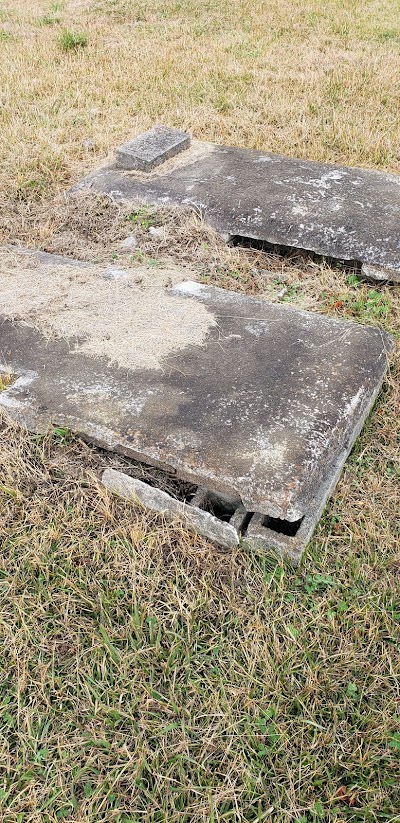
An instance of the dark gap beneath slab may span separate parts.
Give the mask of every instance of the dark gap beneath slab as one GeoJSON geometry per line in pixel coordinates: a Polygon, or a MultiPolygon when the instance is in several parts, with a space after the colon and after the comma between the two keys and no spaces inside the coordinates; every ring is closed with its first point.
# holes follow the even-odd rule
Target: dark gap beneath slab
{"type": "Polygon", "coordinates": [[[190,503],[198,489],[198,485],[178,478],[172,468],[170,472],[153,465],[135,459],[117,451],[109,451],[94,441],[90,437],[80,434],[79,439],[84,443],[95,449],[97,454],[101,455],[98,470],[100,474],[108,467],[122,472],[126,475],[167,493],[174,499],[184,503],[190,503]]]}
{"type": "Polygon", "coordinates": [[[349,274],[354,274],[361,277],[362,273],[362,262],[355,260],[346,260],[334,257],[330,257],[318,254],[310,250],[296,247],[270,243],[267,241],[258,239],[243,235],[233,235],[229,241],[229,245],[242,248],[261,251],[273,255],[282,259],[282,261],[288,261],[298,265],[310,262],[320,265],[325,265],[334,269],[339,269],[349,274]]]}
{"type": "Polygon", "coordinates": [[[247,529],[254,514],[254,512],[250,511],[248,513],[247,511],[242,521],[241,529],[241,533],[243,536],[247,534],[247,529]]]}
{"type": "MultiPolygon", "coordinates": [[[[126,475],[139,479],[147,485],[165,492],[175,499],[190,506],[194,506],[212,515],[222,522],[229,523],[241,504],[240,500],[227,499],[211,491],[197,486],[172,475],[168,472],[139,461],[130,460],[124,463],[121,468],[126,475]]],[[[304,517],[292,522],[266,515],[262,520],[262,526],[274,532],[290,537],[295,537],[303,523],[304,517]]],[[[244,537],[254,513],[250,511],[246,511],[241,521],[240,533],[244,537]]]]}
{"type": "Polygon", "coordinates": [[[285,535],[289,537],[293,537],[297,534],[304,519],[304,517],[292,522],[287,520],[267,516],[263,519],[262,526],[276,532],[276,533],[285,535]]]}
{"type": "Polygon", "coordinates": [[[241,501],[227,500],[218,495],[216,495],[211,492],[205,491],[204,500],[198,504],[201,509],[212,514],[220,520],[224,522],[229,522],[229,521],[236,510],[241,501]]]}
{"type": "Polygon", "coordinates": [[[162,490],[178,501],[189,504],[197,490],[197,486],[181,479],[165,471],[141,462],[131,460],[129,464],[123,466],[124,473],[131,477],[138,479],[150,486],[162,490]]]}
{"type": "MultiPolygon", "coordinates": [[[[194,505],[204,511],[213,515],[222,522],[229,522],[241,503],[240,499],[230,500],[179,478],[167,471],[133,459],[126,459],[119,468],[125,474],[141,481],[147,485],[168,493],[172,498],[188,505],[194,505]]],[[[247,525],[253,513],[248,511],[244,519],[247,525]]]]}
{"type": "MultiPolygon", "coordinates": [[[[103,454],[102,469],[112,467],[129,477],[139,480],[149,486],[166,493],[173,499],[190,506],[195,507],[214,516],[223,523],[230,523],[239,510],[241,510],[238,530],[243,537],[246,533],[248,526],[255,512],[244,510],[240,499],[229,499],[197,485],[188,482],[165,470],[125,456],[115,452],[110,452],[96,445],[96,450],[103,454]]],[[[82,441],[93,445],[87,437],[81,437],[82,441]]]]}

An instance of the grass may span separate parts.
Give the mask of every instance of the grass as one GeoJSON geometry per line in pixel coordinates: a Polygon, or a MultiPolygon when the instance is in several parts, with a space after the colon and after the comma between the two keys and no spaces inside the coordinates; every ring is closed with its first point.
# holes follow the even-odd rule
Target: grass
{"type": "Polygon", "coordinates": [[[357,0],[274,0],[268,3],[251,0],[210,0],[179,2],[175,0],[86,0],[52,4],[39,0],[2,1],[0,21],[16,39],[3,41],[0,56],[0,87],[2,91],[2,139],[0,149],[0,189],[13,194],[28,181],[39,179],[54,190],[81,176],[88,163],[82,141],[95,137],[97,157],[103,157],[112,147],[158,121],[192,130],[196,137],[322,160],[400,170],[400,124],[397,115],[400,60],[398,1],[390,0],[361,2],[357,0]],[[61,31],[84,32],[89,37],[87,47],[59,52],[61,31]],[[39,25],[46,14],[55,25],[39,25]]]}
{"type": "Polygon", "coordinates": [[[381,471],[388,460],[387,406],[382,399],[348,464],[336,498],[328,509],[301,570],[280,565],[271,557],[244,552],[222,555],[204,542],[107,496],[94,479],[105,457],[65,434],[28,438],[15,429],[3,429],[3,545],[0,572],[2,593],[0,627],[3,636],[1,702],[1,801],[5,820],[181,821],[336,820],[367,821],[396,820],[398,793],[399,683],[397,673],[399,605],[396,595],[400,569],[391,531],[395,526],[392,478],[381,471]],[[366,501],[363,487],[367,479],[370,492],[366,501]],[[370,515],[381,504],[380,518],[370,515]]]}
{"type": "Polygon", "coordinates": [[[52,2],[48,10],[37,20],[39,25],[54,25],[62,23],[62,14],[64,7],[64,2],[52,2]]]}
{"type": "Polygon", "coordinates": [[[13,40],[13,36],[8,31],[1,29],[0,30],[0,41],[8,41],[13,40]]]}
{"type": "MultiPolygon", "coordinates": [[[[110,497],[98,482],[102,467],[117,461],[59,427],[46,436],[29,434],[2,419],[0,444],[0,823],[98,823],[258,823],[399,823],[400,766],[399,654],[400,638],[400,501],[399,344],[386,381],[299,570],[244,549],[226,555],[180,528],[110,497]]],[[[158,120],[193,130],[197,137],[315,158],[400,171],[397,83],[400,64],[397,2],[286,1],[280,2],[203,2],[104,0],[57,3],[0,2],[1,50],[0,238],[86,259],[124,262],[121,240],[134,233],[138,246],[129,257],[155,265],[172,258],[203,281],[388,329],[399,339],[400,307],[397,287],[367,285],[354,273],[298,253],[284,257],[254,249],[226,248],[195,215],[123,209],[101,198],[66,203],[60,193],[117,143],[158,120]],[[62,31],[87,33],[87,48],[60,50],[62,31]],[[89,138],[95,142],[89,157],[83,142],[89,138]],[[165,233],[151,234],[152,226],[163,227],[165,233]]]]}
{"type": "Polygon", "coordinates": [[[12,374],[8,372],[6,373],[1,373],[0,371],[0,392],[5,390],[11,386],[14,381],[14,378],[12,374]]]}
{"type": "Polygon", "coordinates": [[[71,51],[75,51],[79,49],[87,46],[88,39],[86,34],[82,33],[75,33],[69,30],[64,30],[60,38],[60,45],[61,49],[65,52],[71,51]]]}

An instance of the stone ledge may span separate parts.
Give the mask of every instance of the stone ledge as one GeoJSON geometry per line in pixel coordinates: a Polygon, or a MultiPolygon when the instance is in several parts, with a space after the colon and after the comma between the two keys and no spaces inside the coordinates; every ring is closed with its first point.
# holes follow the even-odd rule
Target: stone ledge
{"type": "Polygon", "coordinates": [[[175,499],[164,491],[114,469],[106,469],[102,476],[102,482],[108,490],[125,499],[142,504],[145,508],[163,515],[169,520],[176,518],[181,520],[199,534],[216,543],[224,549],[233,549],[239,542],[239,536],[236,530],[228,523],[223,522],[213,515],[195,506],[187,504],[175,499]]]}
{"type": "Polygon", "coordinates": [[[394,284],[400,284],[400,272],[396,270],[363,263],[361,270],[361,276],[367,279],[382,282],[388,282],[394,284]]]}

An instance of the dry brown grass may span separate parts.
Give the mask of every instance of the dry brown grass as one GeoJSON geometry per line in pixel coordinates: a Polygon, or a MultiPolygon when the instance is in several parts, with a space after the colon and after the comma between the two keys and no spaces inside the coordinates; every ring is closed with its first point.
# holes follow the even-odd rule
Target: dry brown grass
{"type": "Polygon", "coordinates": [[[80,2],[41,0],[2,0],[0,11],[0,73],[2,136],[0,148],[0,188],[25,197],[74,181],[119,142],[159,121],[189,129],[199,138],[323,160],[400,170],[400,124],[399,117],[400,36],[397,0],[365,1],[273,0],[265,4],[259,0],[188,0],[184,4],[175,0],[84,0],[80,2]],[[65,30],[88,35],[87,46],[63,52],[60,39],[65,30]]]}
{"type": "Polygon", "coordinates": [[[1,687],[1,805],[4,821],[167,821],[342,821],[397,821],[399,721],[398,638],[398,602],[400,558],[396,542],[398,493],[393,483],[397,446],[392,424],[398,387],[389,385],[348,463],[334,500],[327,511],[300,571],[277,565],[273,558],[241,550],[222,556],[202,540],[108,497],[96,479],[102,467],[114,461],[58,430],[49,438],[28,437],[12,427],[2,427],[2,527],[0,629],[3,639],[1,687]]]}
{"type": "MultiPolygon", "coordinates": [[[[0,823],[110,823],[399,823],[399,804],[400,437],[399,359],[397,353],[377,404],[346,465],[343,475],[299,571],[241,549],[224,556],[199,538],[109,497],[99,484],[100,469],[121,460],[90,447],[60,428],[45,437],[30,436],[3,420],[0,437],[0,823]]],[[[115,144],[159,120],[195,131],[196,137],[303,156],[400,170],[398,105],[400,56],[397,2],[299,2],[98,0],[54,3],[1,0],[0,11],[1,198],[0,242],[15,242],[95,262],[115,260],[152,268],[167,260],[190,266],[205,281],[384,327],[400,334],[400,306],[397,288],[361,283],[353,273],[298,253],[288,256],[225,246],[194,214],[125,209],[103,198],[65,201],[59,192],[93,166],[115,144]],[[62,49],[63,31],[87,34],[87,46],[62,49]],[[131,254],[121,251],[121,241],[133,232],[139,245],[131,254]],[[149,232],[150,225],[164,229],[157,237],[149,232]]]]}

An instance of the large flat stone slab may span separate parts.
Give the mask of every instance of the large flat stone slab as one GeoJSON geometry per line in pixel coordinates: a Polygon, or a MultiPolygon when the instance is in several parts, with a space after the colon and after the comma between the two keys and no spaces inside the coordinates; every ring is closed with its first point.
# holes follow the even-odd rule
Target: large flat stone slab
{"type": "MultiPolygon", "coordinates": [[[[182,299],[188,310],[211,318],[205,339],[166,354],[157,366],[129,359],[129,351],[123,352],[129,367],[113,365],[107,355],[108,333],[101,356],[91,356],[84,340],[73,335],[49,336],[35,325],[35,311],[43,311],[43,287],[37,296],[33,284],[27,292],[35,310],[28,320],[10,319],[4,307],[0,324],[0,361],[18,377],[15,383],[0,395],[0,405],[15,419],[36,431],[43,431],[51,424],[66,426],[101,445],[176,473],[180,477],[235,501],[247,511],[257,513],[248,524],[248,535],[256,544],[271,545],[298,559],[340,474],[343,464],[380,388],[393,342],[384,331],[347,321],[338,320],[187,281],[163,292],[165,321],[173,330],[182,299]]],[[[106,279],[110,289],[120,289],[122,280],[110,281],[108,268],[91,275],[98,279],[86,293],[82,311],[91,312],[106,279]]],[[[61,297],[62,329],[68,329],[70,274],[65,266],[67,286],[61,297]]],[[[134,350],[140,343],[134,324],[123,346],[134,350]]],[[[49,259],[34,262],[52,276],[49,259]]],[[[83,268],[82,281],[90,275],[83,268]]]]}
{"type": "Polygon", "coordinates": [[[122,170],[115,163],[94,172],[76,187],[107,193],[117,198],[157,205],[190,205],[201,211],[209,223],[221,233],[260,240],[275,244],[307,250],[329,257],[366,264],[365,274],[369,277],[400,282],[400,176],[364,169],[343,167],[283,157],[258,151],[201,143],[193,141],[190,149],[173,161],[169,161],[149,177],[122,170]]]}

